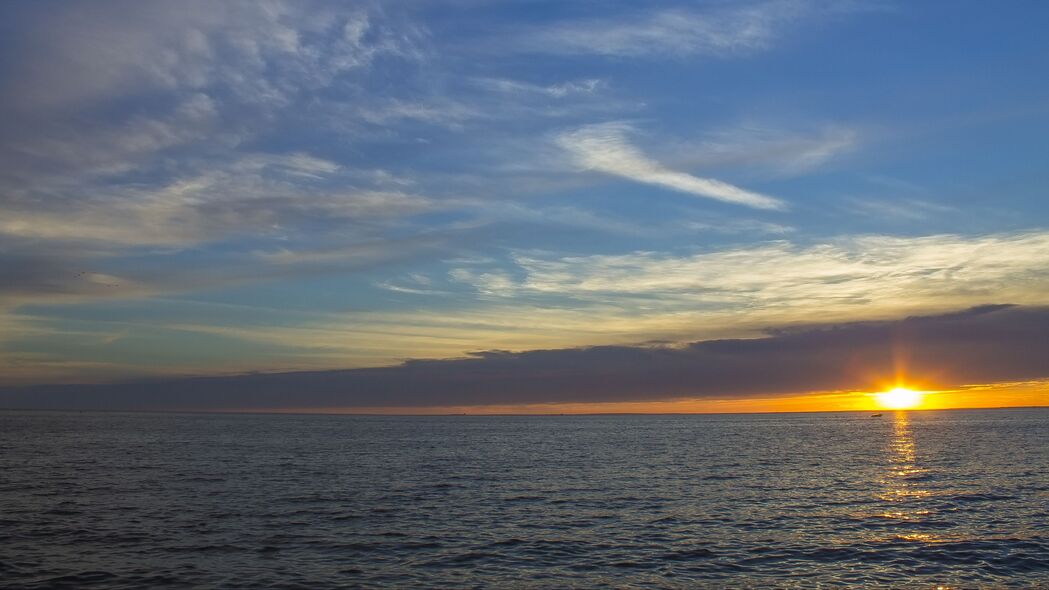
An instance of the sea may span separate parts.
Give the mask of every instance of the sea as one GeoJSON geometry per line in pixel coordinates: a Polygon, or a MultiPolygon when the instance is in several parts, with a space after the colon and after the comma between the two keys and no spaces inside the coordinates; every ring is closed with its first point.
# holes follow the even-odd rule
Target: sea
{"type": "Polygon", "coordinates": [[[0,412],[0,588],[87,588],[1049,588],[1049,408],[902,412],[721,415],[399,416],[0,412]]]}

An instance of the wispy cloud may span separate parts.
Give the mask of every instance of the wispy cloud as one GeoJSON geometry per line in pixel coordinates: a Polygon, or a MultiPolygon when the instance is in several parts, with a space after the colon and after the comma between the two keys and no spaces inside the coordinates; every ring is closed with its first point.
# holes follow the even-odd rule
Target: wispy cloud
{"type": "Polygon", "coordinates": [[[634,129],[628,124],[617,122],[587,126],[558,136],[555,142],[570,154],[581,169],[592,170],[625,178],[638,182],[660,186],[696,196],[762,209],[784,209],[787,205],[778,199],[741,188],[719,180],[699,177],[683,172],[672,170],[646,156],[628,140],[628,136],[634,129]]]}
{"type": "Polygon", "coordinates": [[[357,179],[353,171],[345,171],[348,178],[339,178],[344,173],[338,164],[302,153],[281,155],[267,154],[246,155],[230,161],[201,163],[201,167],[158,187],[85,188],[77,197],[61,203],[58,199],[21,200],[9,204],[0,222],[0,235],[66,241],[92,241],[127,246],[143,245],[190,246],[250,231],[260,235],[285,235],[296,232],[308,222],[343,220],[343,224],[388,219],[420,213],[434,206],[428,198],[406,192],[353,187],[357,179]]]}
{"type": "Polygon", "coordinates": [[[375,125],[384,125],[405,120],[415,121],[454,128],[458,127],[466,120],[480,116],[479,112],[467,105],[456,101],[445,99],[434,99],[427,101],[407,101],[399,99],[393,99],[356,109],[356,116],[368,123],[375,125]]]}
{"type": "MultiPolygon", "coordinates": [[[[406,238],[385,238],[338,244],[334,246],[296,249],[284,248],[255,252],[256,261],[264,263],[266,267],[282,267],[287,269],[287,273],[295,275],[309,275],[328,269],[344,272],[357,269],[370,268],[417,256],[420,251],[439,250],[445,245],[446,237],[439,235],[422,235],[406,238]]],[[[260,269],[261,278],[265,277],[266,271],[260,269]]]]}
{"type": "Polygon", "coordinates": [[[333,4],[283,2],[214,4],[193,0],[174,5],[162,3],[114,2],[92,7],[68,5],[52,12],[47,29],[29,38],[32,48],[49,62],[48,68],[33,69],[28,65],[18,74],[22,83],[6,97],[16,104],[29,107],[79,105],[133,93],[164,92],[206,92],[253,104],[284,104],[305,90],[327,86],[338,74],[367,67],[383,56],[416,58],[419,32],[411,27],[393,28],[377,11],[360,8],[346,11],[333,4]]]}
{"type": "Polygon", "coordinates": [[[787,28],[813,12],[813,3],[799,0],[775,0],[747,5],[714,6],[705,10],[670,9],[638,14],[627,14],[620,17],[578,21],[554,25],[533,34],[526,46],[531,51],[562,54],[593,54],[624,57],[669,56],[694,56],[698,55],[721,56],[748,54],[765,49],[787,28]]]}
{"type": "Polygon", "coordinates": [[[716,218],[712,219],[683,220],[678,223],[685,230],[696,232],[720,234],[756,236],[764,235],[779,236],[790,234],[796,231],[795,227],[788,225],[749,219],[737,219],[716,218]]]}
{"type": "Polygon", "coordinates": [[[548,85],[542,85],[503,78],[478,78],[473,80],[473,84],[481,88],[497,92],[509,94],[543,95],[555,98],[562,98],[572,95],[589,95],[596,92],[607,84],[604,80],[593,78],[574,80],[548,85]]]}
{"type": "Polygon", "coordinates": [[[676,161],[697,166],[737,166],[769,171],[778,176],[796,176],[811,172],[826,165],[857,148],[861,138],[859,131],[850,127],[829,124],[806,130],[785,129],[770,125],[746,124],[708,132],[699,143],[687,143],[674,147],[680,154],[676,161]]]}
{"type": "MultiPolygon", "coordinates": [[[[449,260],[454,269],[444,276],[415,277],[394,285],[419,292],[391,289],[407,296],[427,298],[451,293],[442,300],[459,304],[434,310],[426,306],[398,310],[303,314],[292,310],[265,309],[203,314],[200,309],[178,310],[185,302],[164,301],[164,313],[176,319],[155,319],[156,306],[142,307],[147,330],[177,330],[278,347],[266,366],[330,368],[389,364],[408,357],[448,358],[479,349],[524,350],[547,347],[756,336],[766,328],[829,321],[895,319],[907,314],[934,313],[999,300],[1040,306],[1049,303],[1049,232],[1029,232],[971,237],[944,235],[910,238],[875,236],[846,238],[818,245],[800,245],[782,241],[716,252],[676,255],[640,252],[626,255],[565,257],[535,252],[517,253],[508,267],[497,259],[449,260]]],[[[273,262],[274,272],[303,272],[310,264],[389,264],[379,244],[362,252],[321,252],[315,260],[308,253],[273,262]]],[[[65,322],[38,318],[41,333],[62,328],[65,322]]],[[[91,292],[76,292],[76,297],[93,297],[105,287],[90,283],[91,292]]],[[[107,333],[129,327],[124,323],[101,325],[107,333]]],[[[243,279],[262,271],[248,266],[243,279]]]]}
{"type": "Polygon", "coordinates": [[[851,313],[877,314],[892,310],[927,310],[978,304],[990,296],[1037,305],[1049,301],[1043,294],[1049,283],[1049,232],[1027,232],[977,236],[939,235],[919,237],[866,236],[848,237],[812,245],[799,245],[786,241],[680,256],[648,252],[619,255],[552,257],[522,251],[513,257],[521,277],[494,290],[490,282],[478,279],[489,271],[479,268],[456,276],[487,293],[512,297],[566,297],[586,302],[621,306],[652,317],[699,310],[710,316],[731,312],[741,324],[745,316],[801,319],[814,313],[844,317],[851,313]]]}
{"type": "Polygon", "coordinates": [[[0,241],[0,323],[5,312],[24,304],[73,303],[98,300],[143,297],[156,294],[158,290],[152,282],[117,271],[109,271],[98,268],[96,256],[88,248],[81,252],[39,252],[30,245],[4,244],[0,241]]]}
{"type": "Polygon", "coordinates": [[[895,199],[873,198],[849,198],[846,202],[846,208],[851,212],[866,215],[872,215],[887,221],[920,221],[935,217],[939,217],[958,213],[957,209],[952,207],[924,199],[910,198],[895,199]]]}
{"type": "Polygon", "coordinates": [[[30,58],[18,60],[10,72],[0,105],[10,113],[0,131],[0,178],[7,176],[25,185],[64,176],[73,187],[100,175],[139,172],[155,167],[157,158],[188,147],[203,155],[229,150],[270,130],[279,114],[310,94],[335,85],[358,89],[376,60],[418,60],[415,42],[419,35],[411,26],[394,27],[377,12],[362,9],[340,10],[334,5],[277,2],[212,5],[191,0],[181,4],[109,2],[89,8],[69,4],[50,11],[40,27],[30,27],[18,40],[17,52],[30,58]]]}

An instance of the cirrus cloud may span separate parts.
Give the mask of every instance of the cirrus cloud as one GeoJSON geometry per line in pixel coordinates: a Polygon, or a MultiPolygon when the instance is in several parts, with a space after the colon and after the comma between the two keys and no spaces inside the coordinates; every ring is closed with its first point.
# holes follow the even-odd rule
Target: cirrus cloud
{"type": "Polygon", "coordinates": [[[585,170],[592,170],[701,197],[762,209],[785,209],[787,204],[778,199],[741,188],[719,180],[700,177],[670,169],[646,156],[636,147],[628,141],[628,134],[634,129],[628,124],[616,122],[588,126],[559,135],[556,140],[557,144],[573,156],[578,166],[585,170]]]}

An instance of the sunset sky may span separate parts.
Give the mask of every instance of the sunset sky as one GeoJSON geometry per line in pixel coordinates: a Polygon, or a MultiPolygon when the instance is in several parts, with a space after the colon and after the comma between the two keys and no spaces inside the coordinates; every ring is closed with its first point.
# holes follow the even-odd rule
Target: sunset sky
{"type": "Polygon", "coordinates": [[[873,393],[899,386],[925,391],[921,408],[1049,405],[1049,40],[1045,2],[740,1],[654,2],[423,0],[392,2],[41,1],[0,4],[0,407],[427,413],[866,410],[880,407],[873,393]]]}

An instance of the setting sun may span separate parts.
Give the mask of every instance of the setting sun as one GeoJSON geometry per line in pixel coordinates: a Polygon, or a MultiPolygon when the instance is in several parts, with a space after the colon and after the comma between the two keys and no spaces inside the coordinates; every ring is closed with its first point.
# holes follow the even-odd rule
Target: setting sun
{"type": "Polygon", "coordinates": [[[879,393],[875,395],[878,404],[887,409],[908,409],[917,407],[922,401],[922,392],[914,391],[906,388],[898,387],[891,390],[879,393]]]}

